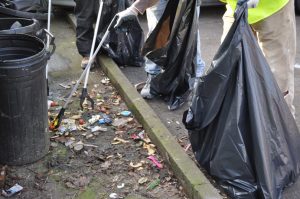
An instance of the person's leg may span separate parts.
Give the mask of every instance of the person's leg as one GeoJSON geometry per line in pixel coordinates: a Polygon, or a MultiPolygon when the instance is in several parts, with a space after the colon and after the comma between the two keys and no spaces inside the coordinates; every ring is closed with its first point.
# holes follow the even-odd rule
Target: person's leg
{"type": "MultiPolygon", "coordinates": [[[[198,78],[202,76],[204,72],[205,67],[205,63],[202,58],[201,52],[201,48],[200,31],[198,27],[197,36],[197,50],[195,59],[196,67],[195,71],[196,75],[195,73],[196,78],[198,78]]],[[[198,6],[197,9],[197,15],[199,18],[200,14],[200,6],[198,6]]]]}
{"type": "Polygon", "coordinates": [[[268,62],[276,80],[282,92],[285,96],[286,101],[292,113],[295,114],[295,109],[293,105],[294,91],[294,70],[296,51],[296,28],[295,23],[294,4],[294,0],[290,0],[288,4],[279,11],[271,16],[257,23],[252,25],[253,28],[257,33],[259,44],[268,62]]]}
{"type": "MultiPolygon", "coordinates": [[[[156,26],[163,14],[167,4],[167,0],[159,0],[159,2],[152,7],[147,9],[146,11],[148,24],[148,36],[149,36],[156,26]]],[[[145,85],[141,91],[142,98],[151,99],[154,97],[150,92],[150,83],[153,77],[154,77],[161,72],[161,68],[150,60],[146,58],[145,65],[145,70],[147,73],[148,77],[145,85]]]]}
{"type": "Polygon", "coordinates": [[[90,1],[84,0],[76,0],[76,2],[75,13],[77,22],[76,33],[76,43],[79,54],[83,57],[83,60],[82,67],[84,67],[83,65],[88,62],[88,57],[90,56],[90,52],[93,38],[93,24],[95,16],[94,12],[94,8],[96,0],[88,0],[90,1]]]}
{"type": "Polygon", "coordinates": [[[222,18],[223,22],[223,32],[221,37],[221,41],[222,43],[225,38],[231,27],[234,22],[234,19],[233,12],[230,6],[227,3],[226,7],[226,11],[223,16],[222,18]]]}

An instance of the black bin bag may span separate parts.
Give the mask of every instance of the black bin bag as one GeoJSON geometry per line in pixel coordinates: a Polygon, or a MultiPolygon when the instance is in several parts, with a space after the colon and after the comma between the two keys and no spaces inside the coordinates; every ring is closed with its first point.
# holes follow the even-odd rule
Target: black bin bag
{"type": "MultiPolygon", "coordinates": [[[[137,19],[132,21],[128,22],[122,24],[120,28],[112,30],[107,38],[105,43],[102,47],[106,53],[110,57],[120,66],[132,66],[139,67],[144,65],[144,59],[141,53],[141,50],[144,43],[144,34],[142,29],[137,19]]],[[[100,41],[112,19],[117,13],[126,9],[131,4],[126,0],[104,0],[104,5],[103,9],[99,28],[100,32],[99,41],[100,41]]]]}
{"type": "Polygon", "coordinates": [[[169,0],[163,15],[155,28],[148,38],[143,49],[143,53],[152,61],[162,67],[164,71],[151,80],[150,92],[156,95],[160,95],[168,100],[170,110],[177,109],[181,102],[185,100],[186,93],[189,91],[189,79],[195,75],[194,66],[194,60],[196,53],[198,18],[196,10],[197,8],[197,0],[169,0]]]}
{"type": "MultiPolygon", "coordinates": [[[[48,0],[0,0],[0,18],[16,18],[16,22],[18,22],[18,17],[19,18],[32,19],[36,19],[38,23],[37,24],[35,32],[35,35],[44,41],[46,41],[46,35],[43,29],[45,29],[47,25],[48,11],[48,0]]],[[[19,22],[20,23],[15,23],[21,27],[22,27],[22,23],[19,22]]]]}
{"type": "Polygon", "coordinates": [[[48,13],[48,0],[0,0],[0,17],[2,18],[13,17],[26,18],[30,19],[33,18],[42,21],[46,21],[48,16],[47,11],[48,13]]]}
{"type": "Polygon", "coordinates": [[[243,199],[280,199],[284,188],[294,182],[299,175],[300,163],[300,135],[294,119],[275,80],[267,62],[247,22],[247,7],[246,2],[238,8],[235,14],[235,22],[214,58],[209,70],[199,83],[195,91],[190,109],[184,113],[183,121],[189,132],[189,136],[196,159],[232,198],[243,199]]]}

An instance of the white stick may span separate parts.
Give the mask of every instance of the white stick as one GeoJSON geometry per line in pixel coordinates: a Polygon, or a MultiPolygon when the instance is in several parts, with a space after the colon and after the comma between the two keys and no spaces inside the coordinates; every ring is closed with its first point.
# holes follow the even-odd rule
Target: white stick
{"type": "MultiPolygon", "coordinates": [[[[100,0],[100,2],[98,14],[96,24],[96,28],[95,26],[93,41],[90,53],[89,62],[91,62],[92,54],[93,56],[96,41],[98,33],[99,26],[101,17],[101,15],[103,7],[103,2],[104,1],[100,0]]],[[[89,68],[86,74],[84,85],[84,88],[88,88],[87,87],[89,76],[90,68],[89,68]]]]}
{"type": "MultiPolygon", "coordinates": [[[[52,0],[49,0],[48,3],[48,15],[47,28],[48,32],[52,32],[50,31],[51,25],[51,14],[52,8],[51,10],[52,6],[52,0]]],[[[47,33],[47,40],[46,49],[49,50],[50,42],[50,37],[47,33]]],[[[46,79],[48,79],[48,64],[47,62],[46,69],[46,79]]]]}

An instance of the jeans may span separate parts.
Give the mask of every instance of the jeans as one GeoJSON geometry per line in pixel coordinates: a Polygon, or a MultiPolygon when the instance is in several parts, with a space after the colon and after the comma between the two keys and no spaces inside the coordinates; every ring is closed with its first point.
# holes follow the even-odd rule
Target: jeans
{"type": "MultiPolygon", "coordinates": [[[[156,26],[163,14],[165,9],[168,2],[167,0],[159,0],[155,5],[151,7],[146,10],[148,25],[148,36],[149,36],[156,26]]],[[[150,60],[146,58],[145,59],[145,70],[148,74],[155,75],[159,74],[161,71],[161,67],[156,64],[150,60]]]]}

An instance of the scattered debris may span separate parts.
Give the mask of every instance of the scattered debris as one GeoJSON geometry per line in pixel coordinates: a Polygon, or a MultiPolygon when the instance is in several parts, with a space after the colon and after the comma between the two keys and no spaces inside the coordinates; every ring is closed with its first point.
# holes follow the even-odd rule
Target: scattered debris
{"type": "Polygon", "coordinates": [[[118,194],[116,193],[112,193],[108,196],[112,199],[116,199],[120,198],[118,194]]]}
{"type": "Polygon", "coordinates": [[[98,121],[100,119],[100,115],[93,115],[91,119],[88,120],[88,122],[92,125],[98,121]]]}
{"type": "Polygon", "coordinates": [[[148,178],[147,177],[143,177],[139,179],[138,182],[140,185],[145,184],[147,181],[148,183],[148,178]]]}
{"type": "Polygon", "coordinates": [[[114,143],[113,141],[112,145],[117,145],[122,143],[123,144],[129,143],[129,141],[122,139],[118,137],[114,138],[114,143]]]}
{"type": "Polygon", "coordinates": [[[149,156],[154,155],[156,152],[155,145],[154,144],[150,144],[144,143],[143,146],[143,148],[147,149],[148,153],[149,156]]]}
{"type": "Polygon", "coordinates": [[[84,145],[82,141],[77,142],[76,145],[75,143],[73,149],[74,147],[74,151],[79,152],[84,148],[84,145]]]}
{"type": "Polygon", "coordinates": [[[4,167],[0,167],[0,189],[2,189],[4,187],[6,178],[6,174],[7,166],[2,166],[4,167]]]}
{"type": "Polygon", "coordinates": [[[157,179],[153,181],[147,186],[146,190],[149,191],[150,191],[156,188],[160,183],[160,179],[157,179]]]}
{"type": "Polygon", "coordinates": [[[125,184],[123,183],[119,185],[117,185],[118,190],[119,189],[121,189],[125,187],[125,184]]]}
{"type": "Polygon", "coordinates": [[[120,114],[125,117],[127,117],[131,116],[132,112],[131,114],[131,111],[122,111],[120,114]]]}
{"type": "Polygon", "coordinates": [[[105,85],[109,84],[110,83],[110,79],[109,78],[105,78],[101,80],[101,83],[105,85]]]}
{"type": "Polygon", "coordinates": [[[72,87],[68,85],[66,85],[61,83],[61,84],[58,85],[66,89],[70,89],[72,87]]]}
{"type": "Polygon", "coordinates": [[[100,131],[103,132],[107,132],[108,129],[103,127],[97,126],[96,126],[92,128],[91,131],[92,133],[100,131]]]}
{"type": "Polygon", "coordinates": [[[135,164],[132,162],[130,162],[130,167],[134,168],[138,168],[143,166],[143,162],[138,162],[140,163],[135,164]]]}
{"type": "Polygon", "coordinates": [[[49,110],[53,101],[49,100],[48,101],[48,110],[49,110]]]}
{"type": "MultiPolygon", "coordinates": [[[[55,171],[47,171],[46,176],[51,175],[60,182],[64,182],[64,186],[68,189],[82,189],[89,184],[91,179],[95,176],[110,175],[111,179],[107,181],[109,187],[116,187],[118,193],[111,193],[108,198],[123,198],[123,194],[128,195],[128,191],[135,186],[144,186],[149,191],[153,190],[161,183],[173,183],[173,189],[178,190],[177,183],[172,177],[167,176],[161,177],[164,170],[162,165],[155,156],[159,157],[156,146],[151,142],[143,128],[135,119],[132,112],[127,108],[125,103],[111,85],[109,78],[103,78],[100,84],[95,84],[90,92],[90,96],[96,102],[94,111],[87,107],[82,111],[76,107],[76,103],[65,113],[59,129],[52,134],[51,139],[51,153],[56,154],[47,162],[48,168],[56,167],[55,171]],[[112,174],[118,174],[117,176],[111,177],[112,174]],[[155,180],[160,178],[162,182],[155,180]],[[118,171],[124,171],[120,173],[115,173],[118,171]],[[168,182],[166,177],[169,177],[168,182]],[[109,132],[104,134],[103,132],[109,132]],[[148,156],[149,162],[147,161],[148,156]]],[[[51,96],[52,101],[49,104],[49,116],[56,116],[61,107],[57,107],[59,103],[66,99],[51,96]]],[[[40,190],[45,189],[46,178],[41,181],[35,182],[35,186],[40,190]]],[[[67,89],[72,83],[59,85],[67,89]]],[[[74,102],[80,101],[79,100],[74,98],[74,102]]],[[[23,180],[18,182],[23,185],[23,180]]],[[[25,183],[24,187],[28,187],[25,183]]],[[[73,81],[72,84],[77,82],[73,81]]]]}
{"type": "Polygon", "coordinates": [[[101,164],[102,169],[103,168],[106,169],[110,167],[111,166],[111,162],[109,161],[107,161],[101,164]]]}
{"type": "Polygon", "coordinates": [[[84,119],[79,119],[79,123],[80,125],[84,125],[85,123],[84,119]]]}
{"type": "Polygon", "coordinates": [[[125,118],[117,118],[113,121],[112,125],[116,127],[120,128],[129,122],[129,120],[125,118]]]}
{"type": "Polygon", "coordinates": [[[77,120],[81,119],[82,116],[80,115],[74,115],[69,118],[73,120],[77,120]]]}
{"type": "Polygon", "coordinates": [[[111,124],[112,123],[112,119],[106,115],[104,114],[102,115],[103,119],[102,117],[98,122],[100,125],[103,124],[111,124]]]}
{"type": "Polygon", "coordinates": [[[7,190],[2,190],[2,195],[5,197],[10,197],[22,191],[23,189],[23,187],[18,184],[15,184],[14,186],[7,190]]]}
{"type": "Polygon", "coordinates": [[[164,168],[163,167],[163,165],[159,162],[155,156],[151,155],[152,156],[147,157],[147,159],[151,160],[154,165],[155,165],[160,169],[164,168]]]}

